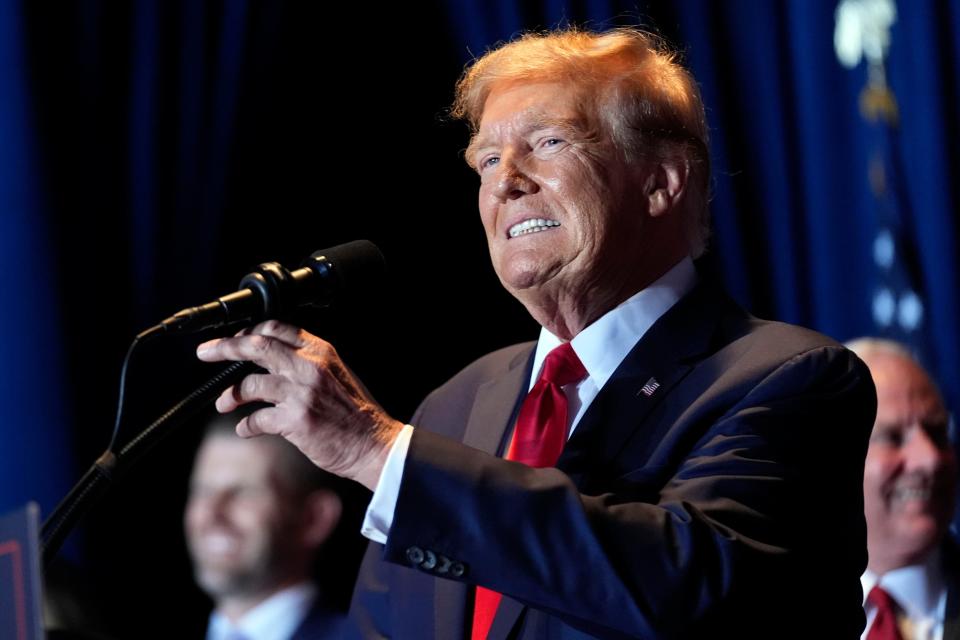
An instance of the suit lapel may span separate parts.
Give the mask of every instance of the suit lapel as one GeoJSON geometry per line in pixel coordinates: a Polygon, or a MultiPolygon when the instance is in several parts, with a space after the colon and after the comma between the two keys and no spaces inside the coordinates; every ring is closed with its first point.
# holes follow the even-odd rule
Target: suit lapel
{"type": "Polygon", "coordinates": [[[958,612],[958,600],[957,585],[954,581],[953,583],[948,584],[943,633],[942,640],[960,640],[960,612],[958,612]]]}
{"type": "Polygon", "coordinates": [[[490,640],[501,640],[511,637],[510,633],[518,624],[522,614],[527,610],[527,606],[509,597],[504,596],[501,601],[487,637],[490,640]]]}
{"type": "Polygon", "coordinates": [[[520,405],[532,365],[532,353],[535,345],[531,345],[530,349],[524,350],[510,362],[508,371],[502,376],[479,387],[464,434],[463,442],[469,446],[497,455],[506,432],[512,424],[520,405]]]}
{"type": "MultiPolygon", "coordinates": [[[[463,437],[464,444],[497,456],[505,435],[515,419],[530,373],[535,343],[512,359],[506,373],[500,377],[484,384],[478,388],[463,437]]],[[[439,580],[434,593],[436,630],[444,637],[456,637],[469,638],[471,622],[466,613],[473,608],[467,606],[467,598],[472,598],[473,589],[462,583],[444,580],[441,585],[439,580]]],[[[508,609],[508,614],[514,621],[522,609],[522,605],[506,597],[497,614],[498,620],[504,608],[508,609]]],[[[491,628],[490,638],[496,638],[491,628]]]]}
{"type": "Polygon", "coordinates": [[[721,304],[704,284],[700,284],[655,323],[629,353],[593,401],[578,425],[557,465],[569,474],[580,485],[583,474],[607,467],[618,455],[626,443],[644,424],[653,409],[661,403],[709,349],[716,330],[717,305],[721,304]]]}

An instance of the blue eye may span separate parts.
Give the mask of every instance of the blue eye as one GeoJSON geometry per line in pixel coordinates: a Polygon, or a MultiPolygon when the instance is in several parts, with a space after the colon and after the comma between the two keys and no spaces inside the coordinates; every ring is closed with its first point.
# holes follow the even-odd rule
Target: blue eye
{"type": "Polygon", "coordinates": [[[540,150],[549,151],[556,149],[565,148],[567,142],[564,138],[556,137],[544,137],[539,140],[536,147],[540,150]]]}
{"type": "Polygon", "coordinates": [[[479,166],[480,170],[491,167],[499,162],[499,156],[488,156],[480,161],[479,166]]]}

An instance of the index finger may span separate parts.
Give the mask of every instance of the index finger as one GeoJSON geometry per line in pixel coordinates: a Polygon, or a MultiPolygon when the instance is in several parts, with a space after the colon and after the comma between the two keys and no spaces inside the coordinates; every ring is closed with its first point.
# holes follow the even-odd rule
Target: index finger
{"type": "MultiPolygon", "coordinates": [[[[303,336],[303,330],[292,325],[274,319],[270,319],[253,326],[242,329],[235,334],[234,338],[253,335],[263,335],[280,341],[295,349],[304,347],[306,342],[303,336]]],[[[220,344],[226,338],[218,338],[201,343],[197,348],[197,355],[199,359],[207,361],[214,361],[233,358],[221,358],[211,359],[206,356],[206,352],[220,344]]]]}
{"type": "Polygon", "coordinates": [[[235,361],[251,361],[273,373],[278,373],[292,365],[296,348],[275,338],[259,334],[252,334],[211,340],[200,344],[197,348],[197,356],[201,361],[212,362],[228,360],[235,361]]]}
{"type": "Polygon", "coordinates": [[[269,319],[254,326],[245,332],[249,335],[262,335],[270,337],[283,342],[294,348],[301,348],[306,345],[306,332],[302,329],[293,325],[274,319],[269,319]]]}

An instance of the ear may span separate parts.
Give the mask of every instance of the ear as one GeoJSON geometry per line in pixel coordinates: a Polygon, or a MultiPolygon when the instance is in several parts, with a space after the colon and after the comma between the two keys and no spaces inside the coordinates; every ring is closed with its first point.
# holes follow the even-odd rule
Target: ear
{"type": "Polygon", "coordinates": [[[661,160],[652,164],[652,171],[648,174],[644,183],[644,189],[643,196],[647,199],[649,216],[656,218],[672,211],[680,201],[685,192],[690,172],[689,162],[684,157],[674,157],[661,160]]]}
{"type": "Polygon", "coordinates": [[[329,537],[339,522],[342,511],[342,503],[340,498],[335,492],[325,489],[319,489],[312,492],[304,501],[303,512],[304,523],[302,533],[304,543],[310,548],[319,548],[329,537]]]}

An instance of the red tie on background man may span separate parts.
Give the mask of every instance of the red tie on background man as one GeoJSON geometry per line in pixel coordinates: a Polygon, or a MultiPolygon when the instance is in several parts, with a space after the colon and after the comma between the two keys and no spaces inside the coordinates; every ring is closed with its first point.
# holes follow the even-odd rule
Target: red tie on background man
{"type": "Polygon", "coordinates": [[[896,604],[893,598],[883,589],[879,586],[874,586],[866,600],[876,608],[876,614],[865,640],[903,640],[897,624],[896,609],[896,604]]]}
{"type": "MultiPolygon", "coordinates": [[[[567,399],[561,387],[582,380],[588,374],[568,341],[555,348],[546,356],[539,379],[527,395],[521,407],[506,458],[536,468],[550,467],[555,465],[567,440],[568,420],[567,399]]],[[[502,594],[477,586],[472,632],[472,640],[486,640],[502,594]]]]}

